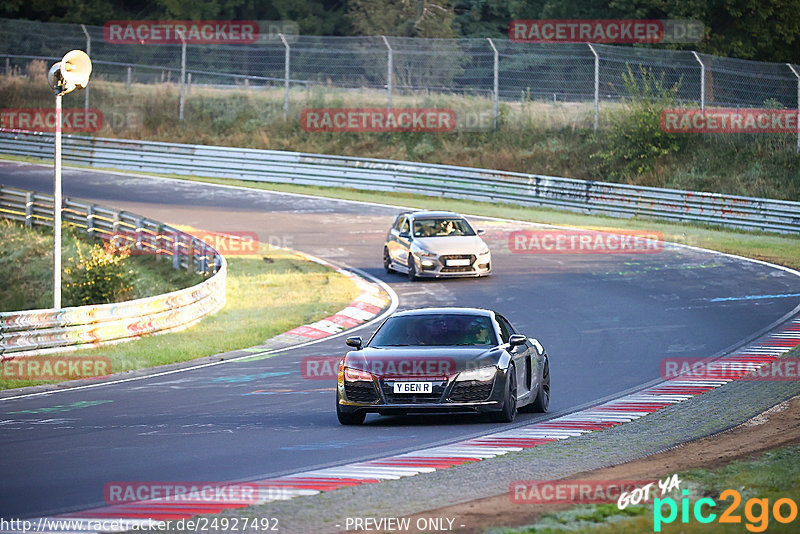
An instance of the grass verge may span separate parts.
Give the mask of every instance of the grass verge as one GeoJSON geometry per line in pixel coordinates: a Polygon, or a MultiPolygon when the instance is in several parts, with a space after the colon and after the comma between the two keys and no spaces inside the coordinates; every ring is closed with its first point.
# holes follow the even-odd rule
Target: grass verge
{"type": "MultiPolygon", "coordinates": [[[[308,260],[291,252],[261,244],[257,255],[230,256],[228,262],[227,302],[221,310],[183,331],[146,337],[128,342],[79,351],[80,356],[100,356],[109,357],[113,373],[186,361],[259,344],[267,339],[299,325],[315,321],[342,309],[352,302],[360,292],[353,282],[329,268],[308,260]]],[[[0,390],[36,385],[44,383],[26,380],[1,380],[0,390]]]]}
{"type": "MultiPolygon", "coordinates": [[[[671,523],[661,525],[660,532],[668,533],[703,534],[710,532],[736,533],[747,532],[798,532],[797,507],[800,494],[800,466],[797,461],[800,444],[773,450],[753,458],[737,461],[717,469],[695,469],[680,474],[681,489],[690,491],[686,498],[676,490],[667,495],[675,501],[678,513],[671,523]],[[789,498],[794,504],[793,521],[783,523],[775,519],[774,506],[777,500],[789,498]],[[711,523],[701,523],[694,515],[695,504],[702,498],[712,499],[716,504],[712,509],[708,503],[702,507],[702,515],[717,514],[711,523]],[[739,523],[720,523],[721,513],[730,508],[732,518],[739,517],[739,523]],[[727,489],[736,490],[742,499],[737,503],[732,496],[719,497],[727,489]],[[682,521],[682,498],[687,499],[687,520],[682,521]]],[[[669,505],[660,506],[655,510],[652,504],[631,506],[619,511],[616,503],[578,506],[559,512],[544,514],[536,524],[518,528],[489,529],[486,534],[522,534],[568,532],[590,532],[594,534],[626,534],[654,532],[654,513],[659,512],[662,517],[669,517],[669,505]]],[[[779,512],[786,519],[792,515],[790,505],[784,501],[779,512]]]]}

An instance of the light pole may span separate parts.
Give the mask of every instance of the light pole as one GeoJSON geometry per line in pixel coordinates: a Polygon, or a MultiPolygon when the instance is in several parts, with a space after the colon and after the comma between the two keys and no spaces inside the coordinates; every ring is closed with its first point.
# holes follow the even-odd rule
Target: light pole
{"type": "Polygon", "coordinates": [[[56,96],[55,113],[56,132],[55,136],[54,173],[54,290],[53,309],[61,309],[61,207],[62,199],[61,176],[61,144],[62,122],[62,96],[76,89],[82,89],[87,86],[92,67],[91,60],[85,52],[78,50],[74,50],[67,53],[60,62],[54,64],[48,72],[48,81],[56,96]]]}

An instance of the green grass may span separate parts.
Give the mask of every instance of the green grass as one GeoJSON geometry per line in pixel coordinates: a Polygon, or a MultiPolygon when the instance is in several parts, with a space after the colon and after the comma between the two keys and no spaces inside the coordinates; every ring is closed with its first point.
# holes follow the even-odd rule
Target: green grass
{"type": "MultiPolygon", "coordinates": [[[[104,112],[104,125],[97,136],[333,154],[450,164],[652,186],[795,200],[800,199],[800,156],[794,152],[795,135],[789,134],[683,134],[680,150],[654,158],[643,173],[626,170],[626,163],[612,156],[610,162],[598,155],[621,153],[618,132],[629,131],[626,125],[615,129],[614,124],[629,111],[619,103],[602,103],[599,132],[592,129],[593,104],[534,101],[522,93],[517,101],[501,103],[498,131],[434,133],[324,133],[303,131],[299,119],[300,111],[307,108],[334,107],[385,107],[385,92],[372,90],[343,90],[333,87],[295,88],[290,92],[290,120],[283,120],[283,90],[279,88],[223,89],[192,87],[185,104],[185,121],[177,121],[179,87],[175,84],[134,84],[128,89],[121,83],[105,81],[99,72],[91,87],[91,106],[104,112]]],[[[52,96],[44,79],[45,63],[29,69],[29,77],[0,76],[0,99],[6,108],[52,107],[52,96]]],[[[393,99],[395,107],[430,107],[492,112],[491,99],[481,97],[398,92],[393,99]]],[[[64,107],[82,107],[81,93],[66,96],[64,107]]]]}
{"type": "MultiPolygon", "coordinates": [[[[0,270],[5,278],[0,289],[0,311],[13,311],[48,308],[53,306],[53,233],[51,229],[39,226],[30,228],[6,219],[0,219],[0,270]]],[[[124,269],[133,272],[133,290],[125,300],[137,299],[160,294],[195,285],[204,279],[200,276],[172,268],[171,262],[152,256],[133,255],[123,261],[124,269]]],[[[62,235],[62,260],[64,269],[76,264],[78,245],[86,254],[91,245],[98,242],[88,237],[85,233],[74,231],[65,226],[62,235]]],[[[62,302],[64,308],[80,304],[71,301],[65,292],[62,302]]],[[[63,284],[69,280],[62,277],[63,284]]]]}
{"type": "MultiPolygon", "coordinates": [[[[800,516],[790,523],[784,524],[777,522],[771,514],[766,523],[758,505],[750,504],[753,516],[748,519],[746,512],[750,498],[768,499],[770,515],[775,501],[782,498],[789,498],[800,508],[800,464],[796,461],[800,454],[800,444],[774,450],[754,458],[735,462],[717,469],[695,469],[680,474],[681,489],[689,489],[688,501],[692,509],[697,500],[704,497],[713,499],[717,505],[711,512],[718,514],[715,521],[708,524],[702,524],[695,519],[690,511],[688,523],[682,523],[680,509],[682,495],[675,490],[668,496],[675,500],[678,507],[678,515],[672,523],[663,525],[661,532],[665,533],[706,534],[710,532],[737,533],[756,531],[795,533],[800,525],[800,516]],[[731,511],[742,519],[740,524],[720,524],[719,519],[722,512],[733,504],[731,498],[720,499],[720,493],[727,489],[737,490],[742,497],[737,509],[731,511]],[[748,524],[756,530],[746,529],[748,524]]],[[[653,504],[630,506],[624,510],[618,510],[615,503],[611,504],[577,506],[561,512],[544,514],[536,524],[519,528],[496,528],[486,532],[493,534],[519,534],[577,532],[606,534],[652,533],[654,528],[653,504]]],[[[785,516],[789,515],[789,506],[783,505],[782,512],[785,516]]],[[[709,507],[704,506],[703,513],[708,515],[709,507]]],[[[663,514],[668,515],[668,508],[664,505],[663,514]]]]}
{"type": "MultiPolygon", "coordinates": [[[[71,354],[83,356],[101,356],[110,358],[112,372],[117,372],[151,367],[189,360],[256,345],[296,326],[318,320],[342,309],[352,302],[359,292],[354,283],[333,270],[285,250],[272,248],[262,244],[257,255],[228,257],[227,304],[218,312],[201,320],[198,324],[179,332],[150,336],[128,342],[91,349],[84,349],[71,354]]],[[[42,384],[36,381],[4,380],[0,382],[0,390],[42,384]]]]}

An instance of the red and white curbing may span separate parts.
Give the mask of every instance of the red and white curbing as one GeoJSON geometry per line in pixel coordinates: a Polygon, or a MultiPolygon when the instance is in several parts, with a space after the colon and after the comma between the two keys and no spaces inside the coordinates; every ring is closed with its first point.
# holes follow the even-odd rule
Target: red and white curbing
{"type": "MultiPolygon", "coordinates": [[[[688,377],[666,380],[637,392],[593,407],[553,419],[454,443],[368,461],[358,462],[252,482],[260,488],[256,504],[315,494],[326,491],[412,476],[477,461],[608,428],[631,421],[701,394],[744,376],[753,370],[771,362],[800,344],[800,315],[778,329],[720,359],[728,363],[742,364],[740,373],[732,377],[729,370],[719,379],[694,379],[688,377]]],[[[165,502],[162,498],[130,504],[108,506],[58,517],[75,519],[87,522],[110,518],[123,518],[160,521],[191,518],[196,515],[221,513],[225,509],[244,508],[244,504],[211,504],[204,502],[165,502]]]]}
{"type": "Polygon", "coordinates": [[[360,294],[349,306],[330,316],[310,324],[299,326],[269,340],[267,345],[291,345],[324,338],[365,323],[373,319],[391,303],[391,297],[378,285],[370,282],[348,270],[338,267],[318,258],[295,251],[291,251],[304,257],[308,260],[325,266],[350,279],[360,289],[360,294]]]}

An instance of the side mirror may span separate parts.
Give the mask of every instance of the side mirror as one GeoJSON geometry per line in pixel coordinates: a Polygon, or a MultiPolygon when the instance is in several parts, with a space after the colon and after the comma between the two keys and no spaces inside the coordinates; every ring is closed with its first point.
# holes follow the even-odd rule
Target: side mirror
{"type": "Polygon", "coordinates": [[[346,338],[346,345],[353,347],[359,350],[362,348],[363,341],[361,336],[352,336],[354,337],[350,337],[346,338]]]}
{"type": "Polygon", "coordinates": [[[527,340],[526,336],[518,334],[512,334],[509,339],[509,344],[511,348],[518,346],[524,345],[527,340]]]}
{"type": "Polygon", "coordinates": [[[403,232],[399,233],[398,237],[411,240],[411,234],[408,232],[403,232]]]}
{"type": "Polygon", "coordinates": [[[477,229],[476,232],[477,235],[480,236],[485,234],[486,233],[485,229],[477,229]]]}

